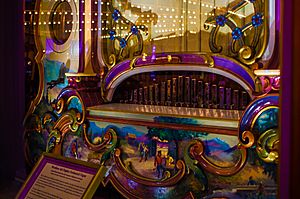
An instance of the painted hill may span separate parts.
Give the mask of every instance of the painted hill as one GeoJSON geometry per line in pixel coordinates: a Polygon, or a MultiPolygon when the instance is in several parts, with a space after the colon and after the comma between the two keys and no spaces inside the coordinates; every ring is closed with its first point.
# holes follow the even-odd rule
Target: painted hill
{"type": "Polygon", "coordinates": [[[231,147],[224,141],[218,138],[214,138],[210,140],[205,140],[203,141],[205,146],[205,152],[208,156],[211,152],[212,153],[220,151],[224,152],[230,149],[231,147]]]}

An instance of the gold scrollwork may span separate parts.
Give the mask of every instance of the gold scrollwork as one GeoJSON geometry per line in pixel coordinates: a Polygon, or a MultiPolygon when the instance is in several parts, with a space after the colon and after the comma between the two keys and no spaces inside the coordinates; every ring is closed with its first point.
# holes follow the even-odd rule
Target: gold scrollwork
{"type": "Polygon", "coordinates": [[[243,27],[238,27],[236,21],[236,16],[232,17],[233,14],[248,5],[251,1],[243,1],[236,5],[237,0],[228,4],[226,10],[229,10],[223,15],[218,15],[218,17],[209,17],[206,21],[204,25],[204,29],[208,30],[211,25],[213,27],[210,33],[209,44],[211,51],[215,53],[221,53],[223,48],[222,46],[217,46],[217,41],[219,36],[220,28],[226,25],[231,29],[231,31],[239,30],[240,37],[237,39],[232,39],[230,46],[230,53],[226,55],[235,57],[242,63],[249,66],[255,63],[256,60],[262,57],[266,49],[268,44],[269,32],[269,20],[268,22],[269,14],[269,0],[263,0],[252,3],[254,13],[261,17],[261,22],[258,26],[252,23],[245,24],[243,27]],[[217,23],[217,18],[219,17],[224,21],[221,23],[217,23]],[[248,34],[248,31],[252,31],[253,35],[253,38],[249,37],[248,35],[252,35],[251,33],[248,34]]]}
{"type": "Polygon", "coordinates": [[[238,161],[232,166],[228,167],[221,167],[213,163],[205,157],[204,150],[204,145],[202,141],[200,140],[193,140],[190,146],[190,155],[195,159],[197,164],[198,164],[205,170],[211,173],[223,176],[228,176],[233,175],[240,171],[242,169],[246,162],[247,156],[247,150],[244,146],[240,145],[239,146],[238,148],[240,152],[240,157],[238,161]]]}
{"type": "Polygon", "coordinates": [[[206,65],[207,63],[209,67],[214,67],[215,65],[214,60],[211,54],[207,53],[208,54],[200,54],[200,56],[204,58],[206,65]]]}
{"type": "Polygon", "coordinates": [[[256,149],[257,153],[262,160],[268,163],[272,163],[273,162],[277,163],[279,158],[279,152],[278,154],[279,148],[279,137],[278,130],[276,129],[270,129],[263,133],[259,138],[257,142],[257,146],[256,149]]]}
{"type": "Polygon", "coordinates": [[[47,152],[49,153],[52,152],[56,154],[60,154],[60,152],[58,151],[62,148],[58,147],[56,147],[61,141],[61,133],[57,130],[52,130],[50,134],[47,142],[46,151],[47,152]],[[51,140],[54,139],[54,141],[51,140]],[[57,150],[58,148],[59,150],[57,150]]]}
{"type": "Polygon", "coordinates": [[[55,108],[58,114],[61,114],[65,106],[65,103],[63,98],[62,98],[58,100],[55,106],[55,108]]]}
{"type": "Polygon", "coordinates": [[[250,148],[252,145],[253,147],[253,145],[255,141],[254,135],[249,131],[244,131],[242,134],[242,140],[243,142],[240,142],[240,146],[241,145],[246,148],[250,148]],[[245,144],[244,143],[244,142],[248,142],[245,144]]]}
{"type": "Polygon", "coordinates": [[[56,111],[60,116],[54,123],[52,130],[50,134],[49,139],[47,145],[47,150],[50,150],[48,145],[49,145],[50,138],[54,136],[56,139],[54,143],[52,143],[51,150],[54,154],[61,155],[62,150],[61,149],[63,140],[64,140],[65,135],[69,132],[76,133],[81,125],[84,123],[86,110],[82,99],[79,93],[75,90],[71,88],[67,88],[62,90],[56,102],[52,104],[52,105],[56,111]],[[76,98],[80,101],[82,108],[82,113],[75,109],[72,109],[68,110],[68,107],[73,99],[74,99],[76,98]]]}
{"type": "Polygon", "coordinates": [[[239,59],[243,59],[245,60],[250,58],[253,52],[252,51],[250,47],[248,46],[243,46],[239,51],[239,59]]]}
{"type": "Polygon", "coordinates": [[[112,129],[111,128],[106,131],[103,137],[103,141],[99,144],[94,144],[91,142],[90,141],[87,135],[86,128],[87,130],[87,125],[85,124],[83,124],[83,131],[84,139],[89,149],[95,151],[99,151],[105,148],[112,140],[116,140],[117,139],[115,131],[112,129]]]}
{"type": "MultiPolygon", "coordinates": [[[[66,134],[71,131],[71,132],[75,133],[78,129],[80,125],[78,123],[76,117],[77,119],[77,113],[74,113],[73,111],[69,111],[65,113],[55,122],[55,123],[49,137],[50,140],[54,135],[56,139],[52,150],[54,154],[61,155],[61,151],[62,143],[66,134]]],[[[49,144],[49,139],[47,144],[48,145],[49,144]]],[[[47,146],[47,147],[48,149],[49,147],[47,146]]]]}
{"type": "Polygon", "coordinates": [[[106,63],[106,64],[108,68],[108,70],[109,70],[115,66],[116,64],[117,59],[116,61],[116,55],[115,54],[111,54],[110,56],[109,54],[108,63],[106,63]]]}

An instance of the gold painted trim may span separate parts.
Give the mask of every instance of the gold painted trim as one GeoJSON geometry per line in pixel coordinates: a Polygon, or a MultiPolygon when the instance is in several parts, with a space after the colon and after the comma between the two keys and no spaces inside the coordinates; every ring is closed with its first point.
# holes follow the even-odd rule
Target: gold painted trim
{"type": "Polygon", "coordinates": [[[65,73],[66,77],[95,77],[98,75],[95,73],[65,73]]]}
{"type": "Polygon", "coordinates": [[[276,76],[280,76],[280,70],[278,69],[256,69],[258,70],[254,70],[254,74],[257,76],[273,76],[271,77],[276,76]]]}
{"type": "MultiPolygon", "coordinates": [[[[165,66],[184,65],[184,63],[179,63],[175,64],[173,63],[155,64],[138,66],[136,69],[135,64],[135,63],[138,58],[142,58],[142,56],[136,56],[131,60],[129,65],[129,69],[126,70],[121,73],[120,73],[115,77],[112,79],[110,83],[105,89],[108,90],[107,88],[111,87],[111,84],[117,80],[115,79],[117,79],[124,74],[132,70],[143,68],[151,67],[156,66],[160,66],[164,65],[165,66]]],[[[202,58],[204,59],[205,63],[206,64],[200,64],[194,63],[188,65],[193,65],[206,66],[213,67],[214,63],[214,61],[210,53],[196,54],[198,53],[190,53],[193,55],[203,56],[202,58]]],[[[123,60],[122,62],[128,61],[130,59],[125,59],[127,60],[123,60]]],[[[106,79],[108,74],[107,72],[107,74],[104,79],[106,79]]]]}
{"type": "MultiPolygon", "coordinates": [[[[45,55],[44,48],[43,50],[42,45],[39,30],[39,26],[35,25],[34,26],[34,38],[37,49],[37,54],[35,57],[38,67],[39,80],[39,84],[38,91],[36,96],[31,102],[23,121],[23,123],[24,125],[26,121],[29,116],[34,112],[36,107],[40,102],[42,99],[42,98],[44,91],[44,66],[42,61],[45,55]]],[[[40,9],[41,0],[37,0],[35,4],[35,11],[39,11],[40,9]]],[[[39,24],[39,15],[34,15],[36,25],[37,24],[39,24]]]]}
{"type": "Polygon", "coordinates": [[[192,157],[199,162],[197,163],[200,164],[203,169],[211,173],[222,176],[230,176],[235,174],[239,172],[244,166],[246,162],[247,158],[247,150],[245,147],[241,146],[239,148],[240,153],[241,151],[240,158],[233,166],[227,167],[221,167],[213,163],[209,160],[207,158],[204,153],[205,147],[202,141],[200,140],[195,140],[191,145],[189,152],[192,157]]]}
{"type": "MultiPolygon", "coordinates": [[[[262,57],[262,56],[264,53],[267,47],[269,35],[269,11],[268,13],[269,9],[269,0],[264,0],[264,16],[265,14],[264,21],[264,37],[262,46],[258,49],[260,49],[259,52],[256,57],[258,58],[262,57]]],[[[276,23],[276,21],[273,22],[276,23]]]]}
{"type": "Polygon", "coordinates": [[[103,142],[102,142],[99,144],[95,144],[91,143],[87,135],[87,125],[85,124],[83,124],[83,136],[84,140],[86,143],[89,149],[95,151],[99,151],[103,149],[109,145],[109,144],[112,140],[117,139],[114,135],[116,135],[116,133],[113,129],[109,128],[104,134],[103,138],[103,142]]]}
{"type": "Polygon", "coordinates": [[[67,107],[70,104],[71,100],[76,98],[80,100],[82,107],[82,117],[80,118],[81,115],[77,115],[77,117],[75,117],[79,120],[76,121],[78,125],[84,124],[83,123],[85,120],[86,114],[86,110],[83,100],[78,92],[76,90],[77,93],[76,94],[78,95],[74,96],[70,96],[72,97],[68,98],[67,103],[67,107]]]}
{"type": "MultiPolygon", "coordinates": [[[[104,93],[104,97],[107,102],[107,98],[108,92],[115,81],[122,76],[127,73],[134,70],[140,70],[141,68],[145,69],[153,67],[162,67],[162,66],[166,67],[170,67],[186,65],[197,66],[212,68],[216,68],[229,74],[243,82],[250,89],[249,94],[252,99],[255,97],[251,94],[256,90],[257,85],[255,83],[256,76],[253,71],[241,63],[232,58],[222,55],[218,54],[204,53],[203,54],[191,53],[191,54],[200,56],[201,57],[205,60],[205,64],[191,63],[188,64],[182,63],[173,64],[175,63],[168,64],[170,63],[158,64],[148,65],[136,67],[134,65],[136,59],[141,58],[141,56],[138,56],[131,60],[128,69],[120,73],[112,79],[106,87],[105,86],[105,80],[101,86],[104,93]],[[232,72],[231,70],[225,69],[220,66],[216,65],[213,56],[214,56],[226,59],[232,62],[233,62],[243,69],[251,78],[254,83],[254,88],[252,88],[252,87],[248,82],[244,81],[244,78],[232,72]]],[[[104,80],[108,77],[106,76],[110,73],[107,73],[104,79],[104,80]]],[[[168,68],[164,69],[167,70],[168,68]]]]}
{"type": "MultiPolygon", "coordinates": [[[[241,145],[246,148],[249,148],[254,144],[255,140],[254,136],[251,131],[245,131],[243,132],[241,137],[242,141],[246,142],[248,138],[248,142],[249,143],[245,144],[241,142],[240,142],[240,146],[241,145]]],[[[239,140],[241,141],[240,138],[239,136],[239,140]]]]}

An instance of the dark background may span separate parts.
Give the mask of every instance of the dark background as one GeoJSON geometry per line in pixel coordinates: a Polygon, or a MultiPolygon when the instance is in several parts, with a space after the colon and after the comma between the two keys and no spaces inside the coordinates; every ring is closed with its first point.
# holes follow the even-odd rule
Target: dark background
{"type": "MultiPolygon", "coordinates": [[[[23,128],[22,124],[25,113],[24,74],[24,54],[23,50],[24,46],[23,23],[23,0],[5,0],[1,2],[0,21],[1,19],[0,40],[1,51],[0,68],[0,166],[0,192],[10,186],[16,175],[16,173],[24,168],[23,145],[23,128]]],[[[281,5],[283,12],[281,18],[282,19],[281,40],[282,58],[281,62],[282,74],[282,87],[281,92],[282,96],[281,117],[282,121],[281,126],[281,144],[280,185],[281,189],[280,198],[300,198],[300,122],[300,52],[300,10],[300,0],[282,0],[281,5]]]]}
{"type": "Polygon", "coordinates": [[[5,0],[7,1],[1,1],[0,21],[1,19],[0,38],[1,54],[0,65],[0,146],[0,192],[8,187],[12,186],[11,183],[16,175],[16,172],[24,168],[23,145],[23,130],[22,124],[25,113],[24,106],[25,102],[24,85],[25,84],[24,77],[24,54],[23,50],[24,46],[23,41],[24,41],[23,30],[23,0],[5,0]]]}

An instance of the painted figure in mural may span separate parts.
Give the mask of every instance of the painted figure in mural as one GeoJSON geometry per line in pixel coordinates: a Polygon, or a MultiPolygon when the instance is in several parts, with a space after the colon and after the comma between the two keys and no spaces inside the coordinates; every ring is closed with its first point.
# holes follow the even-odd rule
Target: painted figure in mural
{"type": "Polygon", "coordinates": [[[156,168],[157,174],[159,179],[160,177],[161,179],[163,172],[163,158],[161,152],[162,151],[158,151],[158,152],[155,158],[154,165],[156,168]]]}
{"type": "Polygon", "coordinates": [[[142,143],[139,143],[138,149],[140,154],[140,161],[141,163],[144,157],[144,149],[145,145],[144,142],[140,142],[142,143]]]}
{"type": "Polygon", "coordinates": [[[169,152],[166,157],[166,162],[165,160],[166,166],[165,164],[166,168],[171,169],[173,169],[175,167],[174,160],[172,156],[170,156],[169,152]]]}
{"type": "Polygon", "coordinates": [[[78,149],[78,145],[77,140],[74,140],[71,145],[71,152],[74,156],[77,160],[78,159],[78,155],[77,151],[78,149]]]}
{"type": "Polygon", "coordinates": [[[144,145],[143,151],[144,161],[146,161],[148,156],[149,150],[147,145],[144,145]]]}

